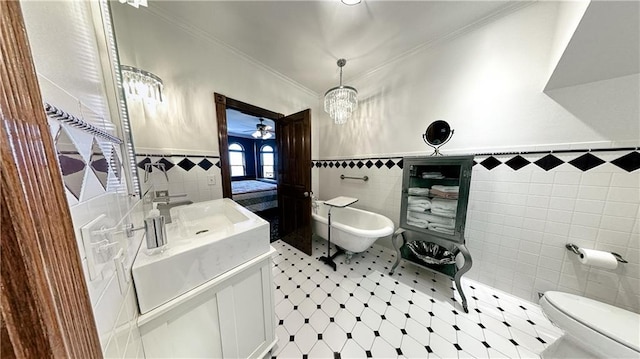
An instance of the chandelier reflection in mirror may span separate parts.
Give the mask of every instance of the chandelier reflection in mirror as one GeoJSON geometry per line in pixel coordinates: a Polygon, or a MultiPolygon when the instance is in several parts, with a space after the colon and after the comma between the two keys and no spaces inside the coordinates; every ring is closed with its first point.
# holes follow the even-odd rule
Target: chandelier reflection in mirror
{"type": "Polygon", "coordinates": [[[136,8],[139,8],[139,6],[148,7],[147,0],[119,0],[120,3],[126,3],[136,8]]]}
{"type": "Polygon", "coordinates": [[[159,77],[152,73],[131,66],[121,65],[121,69],[123,78],[123,84],[126,96],[137,98],[154,103],[159,103],[163,101],[163,82],[159,77]]]}
{"type": "Polygon", "coordinates": [[[340,85],[330,89],[325,93],[324,100],[324,109],[330,116],[336,124],[342,124],[346,123],[356,109],[358,104],[357,91],[354,87],[342,85],[342,69],[346,63],[346,59],[340,59],[336,62],[340,69],[340,85]]]}

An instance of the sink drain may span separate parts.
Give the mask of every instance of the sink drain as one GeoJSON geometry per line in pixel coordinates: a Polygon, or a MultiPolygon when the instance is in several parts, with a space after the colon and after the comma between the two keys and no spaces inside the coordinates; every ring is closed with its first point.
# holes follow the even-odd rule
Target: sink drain
{"type": "Polygon", "coordinates": [[[197,231],[196,234],[196,235],[210,231],[208,229],[204,229],[204,230],[197,231]]]}

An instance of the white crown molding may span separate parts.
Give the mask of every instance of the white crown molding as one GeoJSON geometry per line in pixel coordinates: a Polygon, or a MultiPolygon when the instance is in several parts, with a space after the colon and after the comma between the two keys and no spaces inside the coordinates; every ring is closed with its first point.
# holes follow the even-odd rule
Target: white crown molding
{"type": "Polygon", "coordinates": [[[320,97],[320,94],[310,89],[272,68],[264,64],[245,53],[198,28],[187,23],[185,19],[177,17],[155,7],[144,8],[143,11],[147,11],[163,20],[180,28],[191,35],[216,45],[221,46],[238,56],[246,60],[252,64],[268,72],[308,94],[314,97],[320,97]]]}

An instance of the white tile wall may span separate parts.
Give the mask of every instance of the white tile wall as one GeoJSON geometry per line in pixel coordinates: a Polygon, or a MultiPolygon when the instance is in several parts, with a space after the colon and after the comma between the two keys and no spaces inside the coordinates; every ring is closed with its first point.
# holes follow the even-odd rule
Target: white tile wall
{"type": "MultiPolygon", "coordinates": [[[[640,170],[629,173],[607,162],[584,173],[566,162],[548,172],[532,164],[515,171],[503,164],[490,171],[480,165],[474,165],[466,229],[467,243],[475,263],[466,276],[531,301],[537,301],[537,292],[548,290],[559,290],[587,296],[640,313],[640,262],[637,254],[640,243],[640,170]],[[605,270],[584,266],[564,246],[568,242],[582,247],[617,252],[630,262],[613,270],[605,270]]],[[[320,200],[342,195],[352,196],[361,199],[353,206],[386,215],[398,225],[402,170],[397,167],[383,168],[319,168],[320,200]],[[369,176],[370,181],[340,180],[340,174],[351,176],[369,176]]],[[[597,152],[604,161],[611,161],[627,152],[597,152]]],[[[565,161],[572,160],[583,153],[556,155],[565,161]]],[[[384,238],[377,243],[390,247],[390,239],[384,238]]],[[[538,160],[541,156],[525,156],[530,161],[538,160]]],[[[497,157],[503,162],[513,156],[497,157]]],[[[477,157],[478,162],[485,158],[477,157]]]]}
{"type": "MultiPolygon", "coordinates": [[[[114,134],[115,127],[111,121],[104,83],[102,65],[100,61],[98,39],[95,32],[99,27],[93,25],[90,2],[74,1],[70,2],[25,2],[21,3],[43,100],[85,121],[114,134]]],[[[117,227],[133,221],[137,226],[141,226],[140,200],[129,198],[125,180],[117,181],[113,173],[109,173],[106,189],[98,180],[93,171],[87,168],[84,174],[84,183],[79,199],[66,191],[85,277],[104,356],[108,358],[126,358],[144,357],[135,322],[137,315],[137,307],[132,282],[120,284],[113,261],[107,261],[100,279],[89,280],[85,250],[78,229],[103,213],[117,227]]],[[[63,125],[85,160],[89,159],[94,136],[83,130],[63,125]]],[[[142,234],[138,233],[132,238],[123,240],[127,271],[125,277],[130,278],[131,262],[140,244],[142,234]]],[[[113,144],[100,138],[96,138],[100,147],[104,150],[110,148],[113,144]]],[[[54,136],[61,125],[58,121],[50,121],[50,130],[54,136]]],[[[124,164],[123,151],[116,145],[116,151],[124,164]]],[[[111,240],[116,241],[124,235],[117,232],[111,240]]]]}
{"type": "MultiPolygon", "coordinates": [[[[143,358],[144,355],[136,322],[138,312],[135,292],[131,278],[131,266],[142,239],[142,232],[137,232],[133,238],[126,238],[123,232],[115,233],[110,240],[114,242],[121,240],[127,245],[123,248],[125,257],[125,280],[121,284],[113,260],[107,260],[99,278],[90,280],[85,248],[79,228],[104,213],[117,229],[128,223],[133,223],[137,227],[142,226],[142,201],[129,197],[124,179],[117,181],[113,173],[109,172],[107,189],[105,189],[91,170],[86,170],[80,201],[67,190],[71,214],[78,246],[103,354],[107,358],[143,358]]],[[[94,136],[87,132],[71,129],[74,142],[82,147],[91,146],[94,136]]],[[[111,145],[100,138],[99,143],[102,148],[111,145]]],[[[51,131],[55,131],[60,125],[52,121],[51,131]]],[[[120,148],[115,149],[121,157],[120,148]]]]}
{"type": "MultiPolygon", "coordinates": [[[[152,172],[148,174],[148,179],[145,183],[145,170],[138,167],[138,175],[143,189],[143,193],[151,186],[156,190],[169,190],[170,195],[186,194],[185,198],[195,202],[199,202],[222,198],[221,174],[220,169],[214,164],[220,160],[216,157],[207,157],[208,160],[215,165],[206,170],[196,164],[201,161],[204,157],[186,157],[197,165],[188,171],[178,166],[177,163],[184,159],[184,156],[167,156],[166,159],[176,165],[167,170],[168,181],[163,172],[154,167],[152,172]],[[209,179],[213,175],[215,184],[209,184],[209,179]]],[[[157,156],[149,157],[154,164],[163,157],[157,156]]],[[[137,158],[138,163],[148,157],[140,154],[137,158]]]]}

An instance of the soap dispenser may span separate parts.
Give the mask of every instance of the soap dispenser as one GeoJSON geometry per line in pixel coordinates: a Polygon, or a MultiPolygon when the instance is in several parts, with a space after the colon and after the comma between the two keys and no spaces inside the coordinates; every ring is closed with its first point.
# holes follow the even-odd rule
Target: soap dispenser
{"type": "Polygon", "coordinates": [[[149,214],[145,220],[145,234],[147,246],[148,254],[154,254],[162,252],[166,249],[167,239],[166,230],[165,217],[160,214],[159,210],[155,208],[149,211],[149,214]]]}

